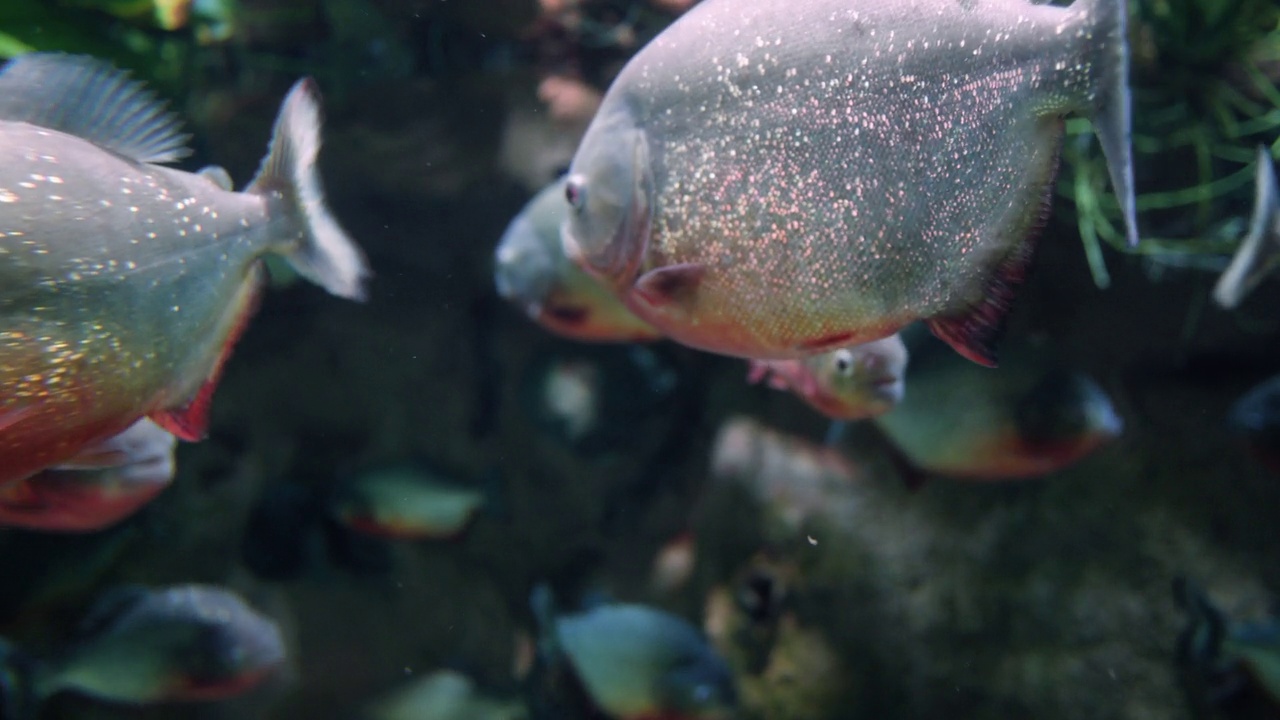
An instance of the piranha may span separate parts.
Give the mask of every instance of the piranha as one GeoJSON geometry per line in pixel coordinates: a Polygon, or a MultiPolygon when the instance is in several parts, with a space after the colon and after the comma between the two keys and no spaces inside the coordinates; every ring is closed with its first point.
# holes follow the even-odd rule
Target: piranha
{"type": "Polygon", "coordinates": [[[634,56],[610,87],[571,164],[565,191],[571,211],[561,233],[567,256],[611,286],[634,312],[672,340],[709,351],[755,359],[794,358],[886,337],[918,318],[969,360],[994,366],[996,342],[1032,255],[1032,239],[1047,216],[1066,114],[1081,113],[1094,122],[1126,220],[1128,241],[1136,244],[1125,0],[1077,0],[1068,9],[1024,0],[768,0],[757,2],[709,0],[694,7],[634,56]]]}
{"type": "Polygon", "coordinates": [[[156,589],[125,587],[109,591],[94,604],[83,623],[83,638],[62,657],[51,662],[36,684],[43,699],[66,690],[113,702],[139,705],[175,701],[208,701],[237,696],[257,685],[285,662],[286,649],[277,623],[257,612],[235,593],[215,586],[187,585],[156,589]]]}
{"type": "Polygon", "coordinates": [[[907,382],[911,389],[895,409],[870,421],[889,438],[910,484],[918,482],[922,473],[977,480],[1005,480],[1038,477],[1073,464],[1121,433],[1123,424],[1105,391],[1091,377],[1055,366],[1038,349],[1021,348],[997,371],[981,368],[939,348],[924,353],[915,345],[907,382]]]}
{"type": "Polygon", "coordinates": [[[641,604],[605,603],[577,613],[555,615],[549,588],[539,585],[532,597],[533,609],[540,622],[546,650],[551,656],[564,658],[598,710],[617,720],[716,720],[732,718],[737,704],[737,690],[730,668],[698,630],[683,619],[641,604]]]}
{"type": "Polygon", "coordinates": [[[1271,472],[1280,473],[1280,375],[1269,379],[1252,388],[1233,404],[1228,415],[1228,426],[1244,440],[1250,450],[1271,472]]]}
{"type": "Polygon", "coordinates": [[[1241,242],[1230,264],[1221,276],[1213,291],[1213,298],[1222,308],[1234,309],[1265,277],[1272,273],[1280,262],[1280,194],[1270,153],[1264,145],[1258,149],[1254,207],[1248,233],[1241,242]]]}
{"type": "Polygon", "coordinates": [[[299,273],[340,297],[361,299],[368,270],[361,252],[327,211],[315,161],[320,143],[320,113],[315,82],[305,78],[292,87],[276,120],[269,151],[258,173],[243,192],[232,192],[226,171],[216,167],[194,174],[160,166],[188,154],[178,123],[139,82],[93,58],[36,53],[12,60],[0,74],[0,485],[68,460],[85,448],[123,432],[145,415],[182,440],[199,440],[205,433],[210,401],[224,362],[255,307],[264,279],[261,260],[268,252],[283,255],[299,273]]]}
{"type": "Polygon", "coordinates": [[[569,210],[564,200],[564,183],[561,179],[539,192],[509,224],[495,252],[495,282],[500,295],[518,305],[537,323],[550,331],[571,339],[592,342],[640,342],[658,339],[660,334],[630,311],[602,284],[570,261],[564,254],[560,238],[560,227],[569,210]]]}
{"type": "Polygon", "coordinates": [[[424,464],[403,462],[368,469],[354,475],[339,485],[330,503],[330,512],[339,522],[354,530],[376,536],[404,539],[446,539],[456,537],[463,533],[482,508],[495,505],[498,493],[495,481],[490,487],[459,482],[424,464]]]}
{"type": "Polygon", "coordinates": [[[519,700],[506,700],[490,697],[478,688],[470,676],[446,669],[433,672],[394,691],[386,697],[374,703],[361,717],[367,720],[527,720],[530,716],[527,708],[519,700]]]}
{"type": "Polygon", "coordinates": [[[858,420],[884,414],[901,401],[905,390],[904,377],[908,360],[907,350],[901,338],[896,334],[879,340],[834,350],[800,359],[763,361],[751,360],[747,382],[766,381],[770,387],[780,390],[790,390],[814,409],[830,418],[838,420],[858,420]]]}
{"type": "Polygon", "coordinates": [[[63,532],[93,532],[116,524],[146,505],[171,484],[176,470],[173,457],[176,440],[173,435],[144,418],[119,435],[83,451],[70,461],[41,471],[27,478],[0,486],[0,525],[35,530],[63,532]]]}

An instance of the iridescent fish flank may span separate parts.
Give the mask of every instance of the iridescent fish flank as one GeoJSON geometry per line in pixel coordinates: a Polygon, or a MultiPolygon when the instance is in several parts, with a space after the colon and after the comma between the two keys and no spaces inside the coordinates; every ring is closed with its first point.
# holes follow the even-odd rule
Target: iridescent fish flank
{"type": "Polygon", "coordinates": [[[192,174],[158,166],[187,154],[178,124],[140,85],[98,60],[63,55],[33,54],[11,61],[0,74],[0,483],[16,480],[71,458],[81,449],[120,433],[145,415],[184,440],[203,436],[209,403],[223,361],[254,308],[262,280],[261,257],[270,252],[282,254],[303,275],[342,297],[361,298],[367,271],[361,253],[328,213],[315,169],[320,123],[315,85],[307,79],[296,84],[284,102],[260,173],[243,192],[233,192],[220,167],[192,174]]]}
{"type": "Polygon", "coordinates": [[[573,211],[561,230],[567,255],[608,283],[638,315],[678,342],[719,353],[761,359],[793,358],[884,337],[919,318],[972,361],[994,365],[994,346],[1031,254],[1031,238],[1045,219],[1066,114],[1079,113],[1093,119],[1125,214],[1130,242],[1136,242],[1131,158],[1125,6],[1122,0],[1079,0],[1067,9],[1017,0],[764,0],[707,0],[688,12],[634,57],[612,85],[570,168],[566,197],[573,211]]]}

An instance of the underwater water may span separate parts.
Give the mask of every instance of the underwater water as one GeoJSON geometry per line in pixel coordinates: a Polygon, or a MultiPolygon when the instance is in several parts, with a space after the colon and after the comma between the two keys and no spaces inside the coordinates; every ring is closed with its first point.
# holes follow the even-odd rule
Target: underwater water
{"type": "Polygon", "coordinates": [[[361,720],[1213,719],[1280,718],[1280,322],[1274,260],[1280,247],[1280,8],[1271,0],[975,0],[2,0],[0,13],[0,221],[0,720],[150,718],[361,720]]]}

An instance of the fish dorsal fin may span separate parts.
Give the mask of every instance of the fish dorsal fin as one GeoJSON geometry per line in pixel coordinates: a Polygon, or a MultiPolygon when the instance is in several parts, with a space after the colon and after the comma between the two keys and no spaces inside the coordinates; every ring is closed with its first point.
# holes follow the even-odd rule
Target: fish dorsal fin
{"type": "Polygon", "coordinates": [[[140,162],[165,163],[180,159],[191,152],[186,146],[189,136],[182,131],[180,120],[140,82],[130,78],[128,73],[92,57],[50,53],[32,53],[11,60],[0,72],[0,120],[24,122],[83,138],[103,148],[140,162]]]}

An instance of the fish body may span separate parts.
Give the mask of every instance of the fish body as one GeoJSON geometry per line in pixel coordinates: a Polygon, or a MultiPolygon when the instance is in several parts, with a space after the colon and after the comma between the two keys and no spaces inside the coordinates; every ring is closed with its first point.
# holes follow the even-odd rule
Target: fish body
{"type": "Polygon", "coordinates": [[[142,419],[123,433],[84,451],[67,463],[43,470],[30,477],[0,486],[0,526],[20,527],[35,530],[66,532],[90,532],[104,529],[126,518],[151,501],[171,483],[176,469],[173,456],[176,438],[146,418],[142,419]]]}
{"type": "Polygon", "coordinates": [[[661,335],[647,323],[636,317],[609,289],[569,260],[564,254],[559,230],[569,209],[564,199],[564,182],[562,178],[539,192],[509,224],[495,252],[495,282],[500,294],[520,307],[538,324],[551,331],[571,339],[592,342],[640,342],[658,339],[661,335]]]}
{"type": "Polygon", "coordinates": [[[610,716],[622,720],[687,720],[731,717],[738,699],[732,671],[699,631],[683,619],[641,604],[607,603],[579,612],[550,617],[535,593],[535,610],[541,614],[548,644],[565,657],[595,705],[610,716]]]}
{"type": "Polygon", "coordinates": [[[319,111],[314,83],[303,79],[291,90],[277,119],[270,150],[257,177],[242,193],[223,186],[225,171],[189,173],[159,166],[186,153],[176,123],[139,85],[98,60],[36,53],[11,61],[0,74],[0,483],[16,480],[69,459],[84,448],[122,433],[144,415],[184,440],[203,436],[211,396],[224,360],[255,307],[263,278],[260,259],[270,251],[286,256],[298,271],[340,297],[361,298],[366,269],[361,253],[326,211],[314,163],[319,144],[319,111]]]}
{"type": "Polygon", "coordinates": [[[895,409],[872,420],[912,468],[949,477],[994,480],[1037,477],[1071,465],[1121,433],[1123,424],[1105,392],[1088,376],[1054,367],[1042,354],[1028,350],[1012,353],[1007,363],[997,370],[985,369],[937,348],[924,354],[913,349],[912,364],[906,380],[910,391],[895,409]]]}
{"type": "Polygon", "coordinates": [[[331,511],[340,522],[352,529],[372,535],[404,539],[444,539],[456,537],[466,529],[479,511],[493,499],[485,487],[458,483],[426,467],[405,463],[370,469],[353,476],[337,490],[331,502],[331,511]]]}
{"type": "Polygon", "coordinates": [[[919,318],[963,355],[994,365],[993,343],[1031,255],[1028,239],[1045,217],[1066,115],[1077,111],[1094,119],[1126,217],[1130,241],[1135,243],[1125,17],[1123,0],[1079,0],[1068,9],[1018,0],[823,0],[777,1],[707,0],[680,18],[633,58],[612,84],[571,165],[565,193],[572,210],[562,232],[567,255],[609,284],[636,314],[673,340],[710,351],[756,359],[793,358],[885,337],[919,318]]]}
{"type": "Polygon", "coordinates": [[[1258,148],[1254,208],[1248,232],[1242,240],[1230,264],[1221,276],[1213,291],[1213,297],[1221,307],[1229,309],[1236,308],[1254,288],[1280,264],[1280,193],[1270,152],[1264,146],[1258,148]]]}
{"type": "Polygon", "coordinates": [[[791,391],[820,413],[837,420],[859,420],[883,414],[901,401],[905,390],[904,380],[908,358],[907,350],[901,338],[896,333],[886,338],[797,359],[764,361],[750,361],[749,382],[765,381],[775,389],[791,391]]]}
{"type": "Polygon", "coordinates": [[[278,626],[228,590],[212,586],[186,585],[154,590],[128,589],[106,594],[90,611],[85,639],[54,664],[39,684],[42,698],[67,690],[109,701],[131,704],[145,704],[176,701],[209,701],[235,696],[255,686],[284,662],[287,652],[278,626]]]}

